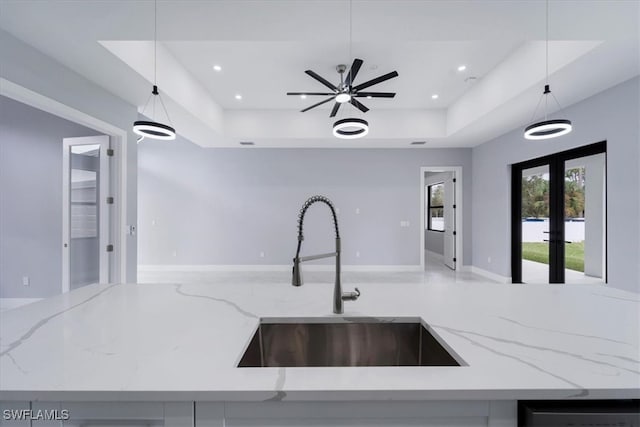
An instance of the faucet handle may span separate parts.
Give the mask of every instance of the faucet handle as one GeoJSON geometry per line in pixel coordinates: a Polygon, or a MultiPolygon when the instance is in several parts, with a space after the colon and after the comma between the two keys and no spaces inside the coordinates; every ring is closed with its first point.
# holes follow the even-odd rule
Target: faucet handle
{"type": "Polygon", "coordinates": [[[354,301],[358,299],[361,294],[361,293],[357,287],[356,287],[354,292],[344,292],[342,295],[342,300],[345,301],[354,301]]]}

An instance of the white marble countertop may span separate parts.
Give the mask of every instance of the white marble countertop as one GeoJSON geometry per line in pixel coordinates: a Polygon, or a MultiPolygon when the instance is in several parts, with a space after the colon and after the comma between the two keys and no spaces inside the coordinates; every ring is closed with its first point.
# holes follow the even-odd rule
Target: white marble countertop
{"type": "Polygon", "coordinates": [[[345,316],[421,317],[469,366],[456,367],[235,368],[261,317],[335,317],[331,312],[332,283],[310,283],[298,289],[284,283],[237,283],[229,284],[133,284],[106,286],[94,285],[0,314],[0,400],[36,399],[49,400],[293,400],[461,399],[640,398],[640,295],[600,286],[464,284],[430,285],[415,283],[384,283],[358,284],[363,296],[358,301],[345,303],[345,316]]]}

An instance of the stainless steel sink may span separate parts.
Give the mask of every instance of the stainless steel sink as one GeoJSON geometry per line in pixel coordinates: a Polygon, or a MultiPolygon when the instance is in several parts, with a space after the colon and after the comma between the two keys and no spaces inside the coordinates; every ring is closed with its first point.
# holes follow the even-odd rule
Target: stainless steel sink
{"type": "Polygon", "coordinates": [[[308,367],[403,366],[462,366],[462,360],[450,350],[445,349],[445,345],[418,318],[392,318],[384,319],[370,318],[312,318],[308,319],[262,319],[237,367],[308,367]]]}

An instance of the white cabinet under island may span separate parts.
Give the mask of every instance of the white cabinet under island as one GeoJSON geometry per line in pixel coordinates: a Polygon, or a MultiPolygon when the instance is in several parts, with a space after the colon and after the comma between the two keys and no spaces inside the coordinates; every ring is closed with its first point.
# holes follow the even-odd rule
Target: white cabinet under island
{"type": "MultiPolygon", "coordinates": [[[[344,315],[331,314],[332,284],[312,282],[299,289],[284,283],[237,283],[229,284],[150,284],[94,285],[0,314],[0,398],[3,414],[0,425],[30,425],[28,420],[17,421],[14,410],[33,415],[68,413],[62,425],[271,426],[515,426],[517,400],[545,400],[640,399],[640,296],[603,286],[385,283],[357,284],[363,293],[358,301],[346,303],[344,315]],[[320,318],[326,323],[351,321],[386,322],[420,321],[454,357],[461,366],[273,367],[237,367],[261,320],[290,322],[320,318]]],[[[60,421],[35,420],[33,425],[60,425],[60,421]]]]}

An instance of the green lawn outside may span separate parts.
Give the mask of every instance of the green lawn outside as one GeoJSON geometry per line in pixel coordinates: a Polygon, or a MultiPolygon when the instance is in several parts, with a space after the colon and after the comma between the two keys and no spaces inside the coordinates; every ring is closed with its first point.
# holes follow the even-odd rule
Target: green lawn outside
{"type": "MultiPolygon", "coordinates": [[[[577,242],[575,243],[569,243],[565,244],[565,265],[567,269],[584,272],[584,242],[577,242]]],[[[522,258],[528,260],[548,264],[548,251],[549,247],[547,242],[522,242],[522,258]]]]}

